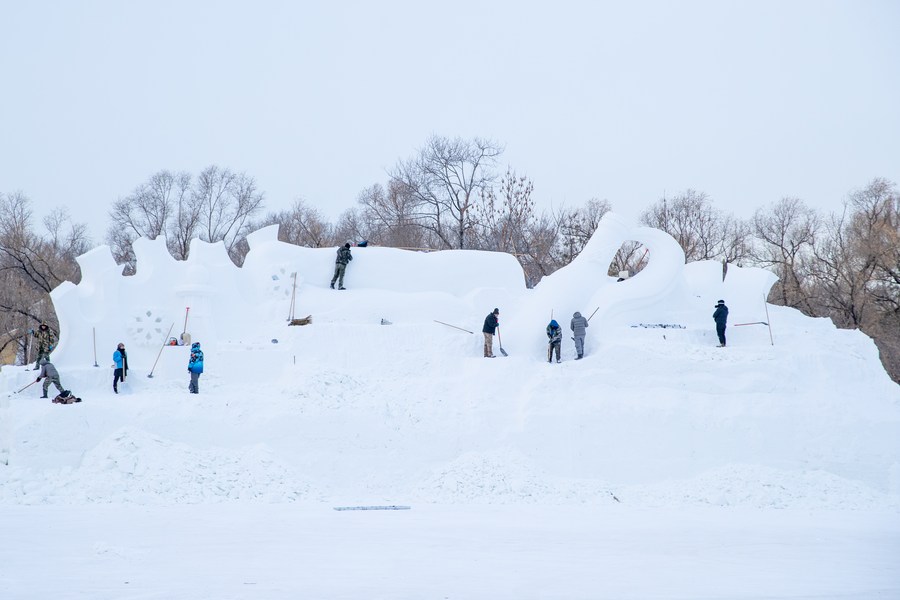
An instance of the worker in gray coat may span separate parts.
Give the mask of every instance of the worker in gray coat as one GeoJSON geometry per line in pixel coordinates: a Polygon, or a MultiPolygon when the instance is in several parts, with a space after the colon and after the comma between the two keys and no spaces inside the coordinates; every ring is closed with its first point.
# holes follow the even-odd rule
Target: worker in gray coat
{"type": "Polygon", "coordinates": [[[584,340],[586,333],[586,329],[588,326],[588,320],[583,317],[580,312],[575,312],[569,326],[573,332],[573,338],[575,342],[576,352],[577,353],[576,360],[583,358],[584,352],[584,340]]]}
{"type": "Polygon", "coordinates": [[[40,364],[40,370],[36,382],[39,382],[42,378],[45,379],[43,386],[43,394],[40,398],[48,398],[48,389],[51,383],[53,383],[61,394],[64,390],[61,385],[58,371],[52,363],[46,358],[41,358],[39,362],[40,364]]]}

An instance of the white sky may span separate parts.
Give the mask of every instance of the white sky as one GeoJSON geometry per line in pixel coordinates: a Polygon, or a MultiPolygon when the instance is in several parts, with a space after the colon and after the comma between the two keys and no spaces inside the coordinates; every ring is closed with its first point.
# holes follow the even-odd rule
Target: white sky
{"type": "Polygon", "coordinates": [[[503,161],[534,180],[539,206],[580,205],[592,197],[607,199],[629,218],[662,196],[692,188],[707,192],[719,206],[741,216],[790,194],[828,211],[838,207],[847,192],[879,175],[900,183],[900,1],[619,2],[351,2],[19,2],[0,0],[0,192],[23,191],[41,212],[66,204],[102,240],[110,205],[160,169],[198,171],[212,163],[250,174],[266,194],[266,209],[282,209],[301,197],[332,218],[355,203],[359,190],[386,179],[385,170],[412,154],[431,134],[490,137],[506,145],[503,161]]]}

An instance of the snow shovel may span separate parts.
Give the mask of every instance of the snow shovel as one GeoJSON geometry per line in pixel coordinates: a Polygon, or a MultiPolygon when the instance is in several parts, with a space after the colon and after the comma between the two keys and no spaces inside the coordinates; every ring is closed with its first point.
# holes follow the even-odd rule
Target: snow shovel
{"type": "Polygon", "coordinates": [[[497,334],[499,346],[500,353],[505,357],[508,357],[508,353],[505,350],[502,345],[502,341],[500,337],[500,331],[498,326],[497,329],[497,334]]]}
{"type": "Polygon", "coordinates": [[[186,311],[183,329],[181,336],[181,338],[183,345],[191,345],[191,334],[187,332],[186,326],[187,326],[190,307],[186,307],[186,311]]]}

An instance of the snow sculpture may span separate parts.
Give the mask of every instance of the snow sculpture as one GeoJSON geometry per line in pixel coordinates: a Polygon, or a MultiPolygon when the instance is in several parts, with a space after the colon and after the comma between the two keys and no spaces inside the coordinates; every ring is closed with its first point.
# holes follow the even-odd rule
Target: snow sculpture
{"type": "MultiPolygon", "coordinates": [[[[552,315],[568,330],[568,321],[577,309],[587,316],[596,308],[588,339],[602,340],[597,333],[638,324],[659,323],[712,330],[711,311],[717,298],[724,298],[731,308],[731,322],[766,320],[764,299],[776,277],[767,271],[730,266],[723,281],[721,265],[710,261],[685,265],[683,252],[672,237],[656,229],[632,226],[615,214],[607,214],[579,256],[569,265],[544,279],[534,290],[526,290],[522,270],[513,255],[476,251],[413,252],[381,247],[354,248],[346,283],[360,296],[328,290],[336,248],[304,248],[277,241],[277,226],[266,227],[247,236],[250,248],[242,269],[233,265],[223,245],[192,240],[188,261],[173,260],[163,239],[138,239],[134,244],[137,268],[135,275],[126,278],[105,245],[78,257],[82,272],[81,284],[64,283],[51,292],[60,322],[60,342],[53,359],[62,365],[85,366],[95,361],[106,367],[118,342],[126,341],[131,364],[152,364],[166,340],[187,331],[209,351],[221,344],[244,343],[257,337],[269,341],[284,324],[292,295],[301,295],[304,301],[297,310],[327,314],[329,319],[353,322],[376,322],[388,315],[377,313],[387,307],[413,321],[427,321],[444,316],[480,329],[481,320],[492,307],[500,306],[503,337],[523,349],[544,344],[542,330],[552,315]],[[617,248],[630,239],[643,243],[649,254],[648,266],[633,278],[618,283],[607,271],[617,248]]],[[[187,348],[167,351],[161,368],[182,371],[187,359],[187,348]]]]}

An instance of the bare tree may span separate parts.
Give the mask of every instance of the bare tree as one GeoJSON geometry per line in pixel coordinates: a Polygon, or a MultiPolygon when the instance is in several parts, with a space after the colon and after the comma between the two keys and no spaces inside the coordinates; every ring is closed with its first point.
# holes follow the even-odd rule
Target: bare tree
{"type": "Polygon", "coordinates": [[[609,268],[608,275],[615,276],[623,272],[633,275],[641,271],[646,265],[648,261],[648,250],[644,245],[636,241],[625,241],[617,251],[609,268]]]}
{"type": "Polygon", "coordinates": [[[736,256],[742,258],[742,252],[746,249],[743,243],[746,238],[747,229],[732,217],[727,216],[713,206],[712,202],[705,193],[689,190],[670,199],[662,199],[643,212],[640,218],[642,224],[665,231],[674,237],[684,251],[687,262],[703,260],[729,260],[736,256]]]}
{"type": "Polygon", "coordinates": [[[167,237],[167,246],[172,256],[178,260],[187,260],[189,253],[191,240],[196,237],[200,226],[202,208],[198,198],[193,192],[190,180],[188,177],[185,193],[179,193],[173,203],[171,214],[166,227],[167,237]]]}
{"type": "Polygon", "coordinates": [[[558,218],[561,229],[561,267],[569,263],[579,254],[593,235],[601,220],[611,209],[610,201],[593,198],[586,202],[584,207],[572,209],[563,209],[559,211],[558,218]]]}
{"type": "Polygon", "coordinates": [[[478,233],[477,244],[480,249],[502,251],[512,253],[521,253],[525,251],[528,227],[535,220],[534,203],[531,197],[533,192],[533,182],[526,176],[518,176],[508,167],[506,174],[500,179],[498,188],[488,187],[474,208],[478,225],[478,233]]]}
{"type": "Polygon", "coordinates": [[[558,227],[546,228],[551,222],[536,215],[532,198],[533,182],[526,176],[519,176],[509,167],[506,173],[500,180],[498,188],[487,188],[475,208],[476,219],[478,223],[476,246],[481,249],[506,252],[515,255],[522,266],[528,287],[533,287],[548,271],[558,227]]]}
{"type": "Polygon", "coordinates": [[[842,213],[831,217],[827,231],[814,246],[814,258],[810,275],[815,285],[813,299],[815,314],[831,317],[840,328],[859,328],[867,323],[873,299],[869,291],[877,266],[874,256],[870,252],[861,251],[858,233],[854,228],[854,217],[846,207],[842,213]]]}
{"type": "Polygon", "coordinates": [[[243,263],[243,255],[238,250],[238,243],[248,232],[249,219],[261,209],[264,195],[257,190],[255,181],[252,177],[215,166],[209,166],[201,172],[194,184],[191,194],[191,204],[199,210],[199,221],[197,228],[201,240],[208,242],[223,241],[230,257],[237,264],[243,263]]]}
{"type": "Polygon", "coordinates": [[[854,212],[850,226],[857,245],[857,252],[870,257],[875,266],[872,284],[870,288],[875,301],[885,310],[900,316],[900,195],[896,190],[896,184],[882,178],[877,178],[865,187],[850,194],[849,203],[854,212]]]}
{"type": "Polygon", "coordinates": [[[281,211],[277,213],[271,213],[262,221],[253,225],[253,229],[275,224],[279,224],[279,231],[278,240],[303,247],[326,247],[334,244],[334,227],[324,219],[320,212],[307,204],[302,200],[296,200],[290,211],[281,211]]]}
{"type": "Polygon", "coordinates": [[[369,232],[369,239],[380,245],[407,248],[417,248],[430,247],[428,233],[418,209],[417,199],[409,192],[409,188],[393,178],[386,187],[376,184],[362,191],[358,199],[361,209],[361,218],[369,232]]]}
{"type": "Polygon", "coordinates": [[[472,241],[475,225],[474,205],[480,196],[497,180],[492,170],[502,149],[493,142],[477,138],[471,140],[451,139],[433,135],[415,157],[399,163],[390,173],[392,183],[398,186],[398,192],[413,198],[416,208],[415,221],[435,235],[445,248],[467,248],[472,241]]]}
{"type": "Polygon", "coordinates": [[[809,314],[815,313],[809,299],[811,292],[807,278],[812,265],[813,252],[821,226],[820,216],[800,199],[787,197],[765,209],[757,209],[752,220],[754,243],[751,252],[752,259],[762,267],[773,269],[780,279],[773,288],[770,297],[775,303],[800,309],[809,314]]]}
{"type": "MultiPolygon", "coordinates": [[[[126,264],[129,272],[134,272],[134,256],[132,248],[133,241],[141,237],[154,239],[167,233],[175,210],[185,201],[190,191],[190,175],[182,172],[178,173],[163,170],[154,174],[144,183],[140,185],[128,196],[117,200],[109,212],[110,224],[107,231],[106,239],[117,262],[126,264]]],[[[170,244],[170,252],[179,250],[177,246],[170,244]]]]}

